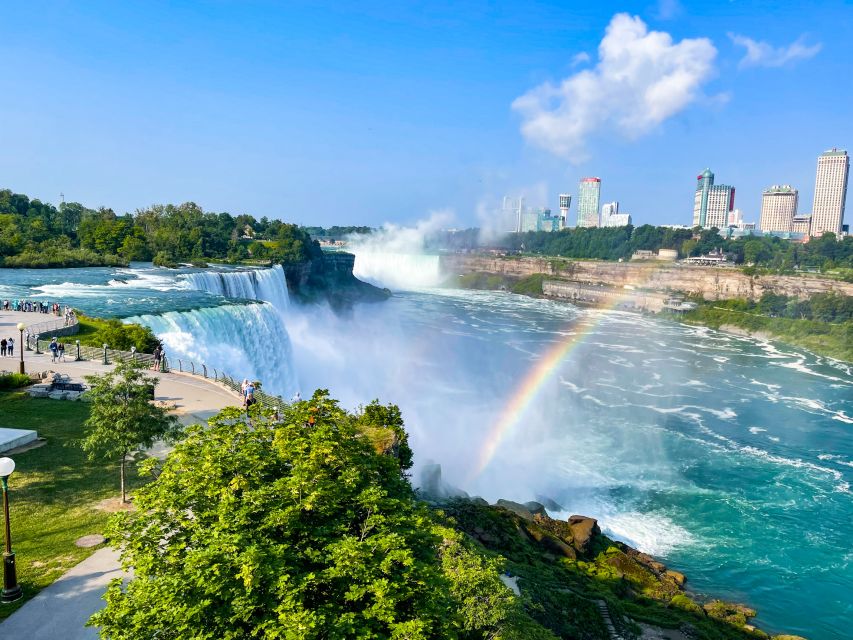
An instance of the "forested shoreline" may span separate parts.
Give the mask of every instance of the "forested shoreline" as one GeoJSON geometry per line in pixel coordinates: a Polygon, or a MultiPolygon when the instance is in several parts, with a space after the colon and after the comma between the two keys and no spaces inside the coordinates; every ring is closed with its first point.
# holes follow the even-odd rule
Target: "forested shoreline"
{"type": "Polygon", "coordinates": [[[0,192],[0,266],[41,268],[126,265],[131,261],[151,261],[164,266],[173,266],[179,263],[202,263],[207,260],[238,262],[250,259],[289,264],[305,262],[322,254],[319,245],[307,232],[296,225],[263,217],[259,220],[251,215],[207,212],[195,203],[156,205],[121,215],[109,208],[92,209],[75,202],[63,203],[57,207],[6,189],[0,192]]]}

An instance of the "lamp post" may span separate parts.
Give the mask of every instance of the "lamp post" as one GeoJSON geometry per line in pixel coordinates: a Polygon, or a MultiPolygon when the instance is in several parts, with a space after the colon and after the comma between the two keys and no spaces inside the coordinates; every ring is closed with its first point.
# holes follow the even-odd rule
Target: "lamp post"
{"type": "Polygon", "coordinates": [[[4,579],[2,593],[0,593],[0,602],[7,603],[14,602],[22,597],[22,589],[17,582],[15,560],[15,555],[12,551],[8,495],[8,478],[15,469],[15,463],[10,457],[0,458],[0,481],[2,485],[5,527],[5,547],[3,555],[3,567],[4,579]]]}
{"type": "Polygon", "coordinates": [[[25,326],[23,322],[20,322],[16,325],[20,333],[20,338],[19,347],[20,357],[19,374],[25,374],[24,355],[23,333],[25,326]]]}

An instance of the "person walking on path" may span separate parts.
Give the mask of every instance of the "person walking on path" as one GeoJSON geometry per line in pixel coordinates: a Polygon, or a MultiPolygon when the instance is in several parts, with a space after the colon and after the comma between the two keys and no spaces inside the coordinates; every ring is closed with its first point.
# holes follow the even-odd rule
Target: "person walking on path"
{"type": "Polygon", "coordinates": [[[64,343],[59,343],[58,346],[57,350],[58,354],[58,361],[63,362],[65,362],[65,347],[64,343]]]}
{"type": "Polygon", "coordinates": [[[152,368],[159,371],[162,355],[162,347],[158,344],[155,348],[153,352],[153,358],[154,356],[152,368]]]}
{"type": "Polygon", "coordinates": [[[14,348],[14,339],[10,337],[7,341],[7,354],[9,357],[13,357],[14,353],[13,354],[14,348]]]}
{"type": "Polygon", "coordinates": [[[255,388],[253,383],[248,383],[248,380],[246,385],[244,393],[244,405],[248,413],[249,408],[256,403],[256,399],[254,397],[255,388]]]}
{"type": "Polygon", "coordinates": [[[55,363],[57,358],[58,352],[58,346],[56,337],[53,337],[49,346],[51,353],[51,363],[55,363]]]}
{"type": "Polygon", "coordinates": [[[4,338],[5,339],[0,340],[0,356],[6,356],[7,342],[8,341],[4,338]]]}

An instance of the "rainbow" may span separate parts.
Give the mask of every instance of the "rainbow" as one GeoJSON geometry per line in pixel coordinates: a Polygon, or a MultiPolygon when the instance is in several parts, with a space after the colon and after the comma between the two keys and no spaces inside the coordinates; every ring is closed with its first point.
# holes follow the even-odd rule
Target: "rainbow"
{"type": "MultiPolygon", "coordinates": [[[[525,412],[544,384],[569,355],[575,346],[579,346],[601,321],[605,314],[600,314],[575,326],[572,332],[554,345],[533,364],[501,412],[500,418],[490,429],[479,452],[476,463],[468,478],[469,482],[474,480],[487,468],[501,444],[511,434],[525,412]]],[[[622,300],[624,296],[616,296],[603,308],[610,311],[622,300]]],[[[623,295],[627,296],[635,292],[626,290],[623,295]]]]}

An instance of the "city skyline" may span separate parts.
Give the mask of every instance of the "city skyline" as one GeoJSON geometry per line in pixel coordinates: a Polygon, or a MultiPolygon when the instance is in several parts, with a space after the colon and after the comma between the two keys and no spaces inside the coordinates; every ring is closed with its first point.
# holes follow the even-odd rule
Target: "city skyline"
{"type": "Polygon", "coordinates": [[[602,175],[613,194],[632,194],[627,205],[637,224],[669,224],[684,219],[684,182],[706,165],[738,185],[739,206],[748,219],[759,219],[761,191],[771,184],[795,184],[803,203],[813,201],[813,156],[822,149],[851,146],[853,125],[845,111],[853,90],[842,81],[853,44],[832,35],[853,25],[853,8],[842,2],[778,7],[770,25],[760,4],[741,4],[735,17],[722,7],[695,2],[626,2],[617,9],[546,1],[530,7],[380,5],[367,3],[352,8],[329,2],[289,8],[262,1],[252,5],[160,5],[152,12],[131,3],[12,5],[0,27],[0,50],[9,61],[7,79],[20,98],[0,104],[0,126],[11,152],[0,158],[0,185],[56,204],[62,191],[67,200],[126,212],[155,203],[194,201],[209,210],[282,218],[307,225],[409,223],[441,210],[451,212],[458,227],[482,224],[476,212],[493,210],[504,193],[522,193],[555,209],[554,196],[589,175],[602,175]],[[815,95],[804,112],[801,95],[815,95]],[[620,68],[626,55],[639,65],[620,68]],[[774,109],[765,109],[767,95],[774,95],[774,109]]]}

